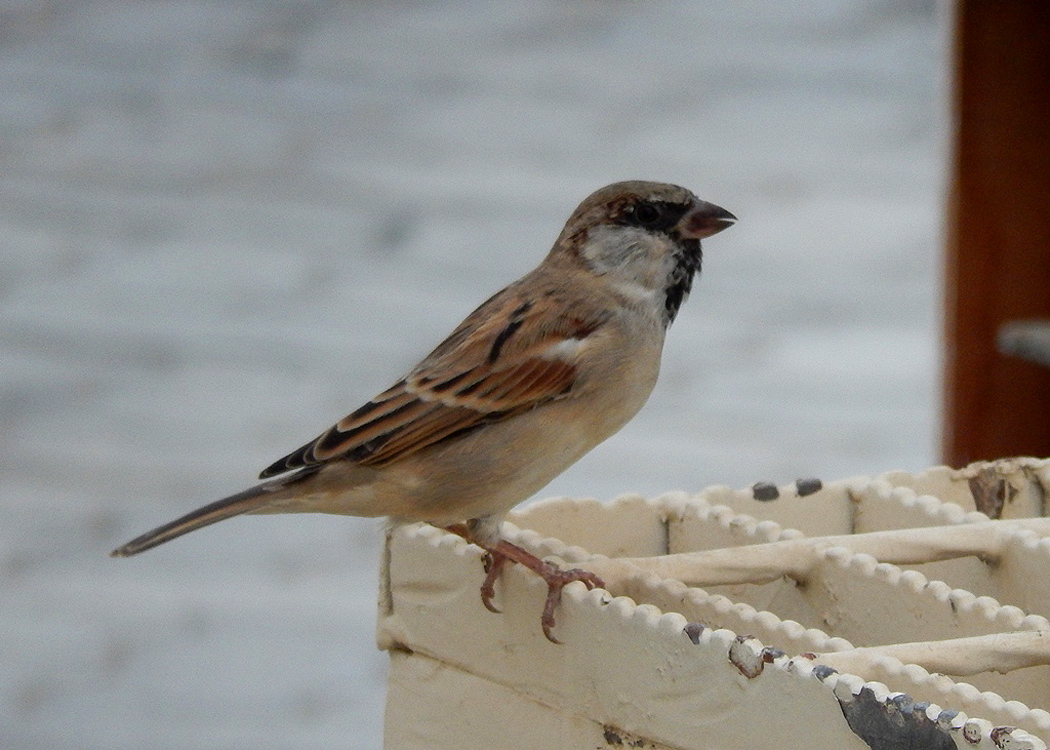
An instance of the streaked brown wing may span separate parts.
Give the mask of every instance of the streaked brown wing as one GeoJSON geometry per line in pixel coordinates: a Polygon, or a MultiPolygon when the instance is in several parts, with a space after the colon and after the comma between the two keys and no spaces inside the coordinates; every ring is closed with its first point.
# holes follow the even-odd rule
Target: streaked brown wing
{"type": "Polygon", "coordinates": [[[384,466],[422,449],[486,424],[505,419],[570,393],[576,377],[575,348],[602,323],[599,318],[586,319],[575,313],[569,317],[538,311],[515,294],[512,286],[480,307],[405,378],[337,423],[322,435],[261,472],[263,478],[337,459],[350,459],[369,466],[384,466]],[[546,328],[537,326],[531,317],[541,314],[554,323],[546,328]]]}

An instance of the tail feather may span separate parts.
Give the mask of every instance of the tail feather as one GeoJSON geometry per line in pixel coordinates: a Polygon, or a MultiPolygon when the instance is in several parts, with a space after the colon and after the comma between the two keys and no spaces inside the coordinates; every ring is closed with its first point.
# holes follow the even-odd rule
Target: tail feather
{"type": "Polygon", "coordinates": [[[269,502],[275,488],[272,483],[265,483],[247,489],[238,493],[206,505],[170,522],[160,526],[136,538],[111,552],[111,557],[127,557],[150,549],[187,533],[227,518],[259,509],[269,502]]]}

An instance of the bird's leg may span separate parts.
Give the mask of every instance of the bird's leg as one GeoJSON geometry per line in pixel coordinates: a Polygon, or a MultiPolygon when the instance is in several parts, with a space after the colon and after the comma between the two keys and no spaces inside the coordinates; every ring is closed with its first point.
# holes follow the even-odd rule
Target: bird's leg
{"type": "Polygon", "coordinates": [[[494,587],[495,582],[499,577],[508,559],[506,556],[494,554],[493,552],[486,550],[483,557],[483,565],[486,575],[481,587],[481,598],[484,605],[489,611],[497,614],[502,612],[491,602],[495,594],[494,587]]]}
{"type": "Polygon", "coordinates": [[[495,594],[494,585],[501,573],[508,559],[506,556],[496,554],[487,546],[476,542],[475,538],[467,524],[456,524],[446,527],[446,530],[461,537],[469,543],[475,544],[484,550],[483,565],[486,576],[481,587],[481,598],[484,605],[489,611],[498,614],[502,612],[493,604],[492,600],[495,594]]]}
{"type": "Polygon", "coordinates": [[[484,561],[486,576],[481,588],[481,598],[486,608],[493,612],[499,612],[492,603],[495,582],[507,561],[523,565],[541,577],[548,584],[548,593],[541,619],[541,625],[546,638],[555,643],[560,643],[551,634],[555,624],[554,611],[560,600],[563,587],[575,581],[581,581],[590,589],[604,587],[604,583],[597,575],[581,569],[562,570],[553,564],[543,560],[527,550],[503,539],[494,545],[478,542],[466,524],[454,524],[445,529],[486,550],[484,561]]]}

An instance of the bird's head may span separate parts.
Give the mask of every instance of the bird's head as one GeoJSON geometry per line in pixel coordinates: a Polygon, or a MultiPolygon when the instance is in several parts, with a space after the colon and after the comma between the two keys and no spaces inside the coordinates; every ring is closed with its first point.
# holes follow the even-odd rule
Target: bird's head
{"type": "Polygon", "coordinates": [[[691,288],[694,276],[700,271],[702,255],[700,241],[734,224],[737,218],[721,207],[702,200],[685,188],[656,182],[629,181],[611,184],[592,193],[574,210],[551,253],[574,256],[592,272],[604,277],[616,291],[628,297],[661,304],[666,326],[672,322],[691,288]]]}

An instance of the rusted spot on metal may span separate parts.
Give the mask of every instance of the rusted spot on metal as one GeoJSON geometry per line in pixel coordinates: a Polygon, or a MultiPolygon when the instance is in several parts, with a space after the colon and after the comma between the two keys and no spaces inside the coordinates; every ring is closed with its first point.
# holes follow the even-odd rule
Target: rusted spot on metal
{"type": "Polygon", "coordinates": [[[992,729],[990,733],[990,737],[996,747],[1005,749],[1012,746],[1012,733],[1016,727],[1008,726],[999,726],[992,729]]]}
{"type": "Polygon", "coordinates": [[[962,735],[965,740],[971,744],[978,744],[981,740],[980,726],[976,721],[970,720],[965,723],[962,729],[962,735]]]}
{"type": "Polygon", "coordinates": [[[705,626],[699,623],[688,623],[683,629],[683,631],[695,646],[700,644],[700,637],[704,630],[706,629],[705,626]]]}
{"type": "Polygon", "coordinates": [[[644,748],[653,748],[655,745],[644,739],[632,735],[612,725],[603,725],[603,737],[608,747],[624,747],[644,750],[644,748]]]}
{"type": "Polygon", "coordinates": [[[729,660],[746,678],[752,679],[760,675],[764,669],[764,661],[761,652],[757,652],[746,642],[751,640],[751,636],[738,635],[730,646],[729,653],[729,660]]]}
{"type": "Polygon", "coordinates": [[[937,721],[931,720],[926,713],[927,703],[915,703],[906,693],[881,702],[870,688],[864,686],[859,694],[844,700],[839,698],[840,707],[851,730],[873,750],[912,750],[917,747],[926,750],[955,750],[956,746],[947,729],[937,721]]]}
{"type": "Polygon", "coordinates": [[[992,519],[1000,519],[1005,505],[1013,500],[1018,490],[999,474],[994,465],[979,470],[974,476],[969,478],[968,482],[976,509],[992,519]]]}
{"type": "Polygon", "coordinates": [[[817,665],[812,669],[812,674],[819,680],[823,682],[825,680],[833,674],[838,674],[837,670],[827,665],[817,665]]]}
{"type": "Polygon", "coordinates": [[[783,650],[773,647],[766,647],[762,649],[760,656],[763,662],[767,663],[771,663],[776,659],[786,655],[783,650]]]}
{"type": "Polygon", "coordinates": [[[758,501],[771,501],[779,498],[779,490],[775,483],[769,482],[757,482],[752,487],[753,498],[758,501]]]}
{"type": "Polygon", "coordinates": [[[959,712],[953,709],[944,709],[938,714],[937,723],[941,728],[946,730],[951,729],[953,723],[959,712]]]}

